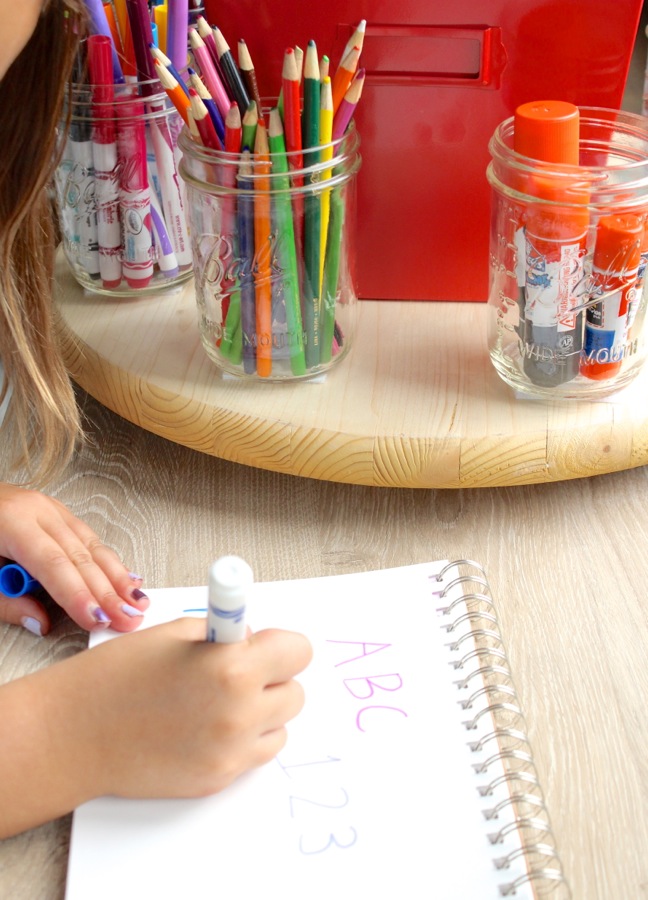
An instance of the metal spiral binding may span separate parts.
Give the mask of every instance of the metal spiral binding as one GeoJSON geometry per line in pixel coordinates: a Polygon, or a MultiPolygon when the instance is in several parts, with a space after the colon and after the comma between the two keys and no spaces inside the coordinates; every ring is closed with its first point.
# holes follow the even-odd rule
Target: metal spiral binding
{"type": "Polygon", "coordinates": [[[486,759],[472,765],[476,774],[486,779],[478,788],[479,795],[486,799],[505,784],[508,792],[505,798],[482,810],[485,820],[494,825],[505,809],[512,810],[514,819],[486,835],[493,846],[504,843],[507,837],[516,831],[522,846],[493,859],[496,869],[504,874],[518,858],[524,861],[528,871],[499,885],[501,897],[513,897],[526,884],[530,884],[536,897],[570,898],[571,894],[557,853],[541,786],[538,779],[522,713],[507,658],[485,570],[479,563],[466,558],[446,563],[437,574],[430,577],[431,591],[439,602],[440,627],[449,635],[448,650],[456,656],[449,662],[460,677],[454,683],[458,691],[468,692],[467,698],[458,699],[460,711],[473,711],[473,717],[461,720],[468,733],[475,730],[489,717],[495,725],[477,740],[466,742],[473,753],[486,753],[486,759]],[[468,585],[475,585],[470,593],[468,585]]]}

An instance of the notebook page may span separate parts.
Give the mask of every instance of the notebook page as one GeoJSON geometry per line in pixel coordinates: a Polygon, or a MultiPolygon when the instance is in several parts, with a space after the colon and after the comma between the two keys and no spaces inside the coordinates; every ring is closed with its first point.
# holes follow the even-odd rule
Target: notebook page
{"type": "MultiPolygon", "coordinates": [[[[104,797],[79,807],[74,816],[66,900],[154,897],[158,900],[225,898],[243,900],[277,889],[285,900],[361,897],[460,900],[496,900],[500,895],[498,885],[526,872],[521,860],[503,876],[492,861],[519,846],[515,832],[494,850],[486,835],[502,826],[511,811],[503,811],[494,827],[482,812],[507,796],[505,785],[489,798],[479,796],[474,755],[467,746],[480,732],[467,733],[460,723],[474,714],[461,711],[448,654],[448,636],[441,628],[429,577],[444,564],[434,563],[374,572],[305,580],[256,584],[247,609],[251,628],[282,627],[307,633],[314,646],[314,660],[300,678],[306,693],[305,709],[288,727],[288,743],[277,759],[243,777],[217,796],[195,800],[128,800],[104,797]]],[[[206,615],[206,588],[152,590],[145,626],[187,614],[206,615]]],[[[479,723],[482,734],[493,730],[488,714],[479,723]]],[[[519,888],[515,898],[532,898],[530,887],[519,888]]],[[[95,642],[112,638],[106,633],[92,637],[95,642]]]]}

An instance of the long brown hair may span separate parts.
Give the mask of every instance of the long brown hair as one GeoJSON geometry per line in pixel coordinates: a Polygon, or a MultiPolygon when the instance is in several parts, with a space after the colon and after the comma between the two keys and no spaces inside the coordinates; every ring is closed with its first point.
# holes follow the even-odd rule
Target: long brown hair
{"type": "Polygon", "coordinates": [[[44,483],[66,465],[81,434],[80,417],[69,377],[60,354],[53,326],[52,289],[55,230],[48,189],[56,157],[63,103],[78,42],[85,26],[85,10],[81,0],[50,0],[45,5],[31,39],[0,83],[0,359],[5,371],[0,400],[11,390],[5,430],[15,464],[27,467],[31,483],[44,483]]]}

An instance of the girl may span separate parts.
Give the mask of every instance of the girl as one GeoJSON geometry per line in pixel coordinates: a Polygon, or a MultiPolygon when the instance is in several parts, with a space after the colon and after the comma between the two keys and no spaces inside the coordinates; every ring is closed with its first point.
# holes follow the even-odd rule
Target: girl
{"type": "MultiPolygon", "coordinates": [[[[188,618],[135,633],[148,603],[138,576],[129,573],[117,556],[61,504],[36,491],[0,483],[0,559],[14,559],[26,568],[81,627],[135,632],[0,687],[0,839],[67,813],[82,802],[103,794],[144,797],[199,796],[222,789],[245,770],[271,760],[285,742],[285,723],[301,709],[304,693],[294,678],[310,661],[311,649],[304,636],[279,630],[260,631],[238,645],[207,645],[204,622],[188,618]]],[[[67,463],[82,432],[70,381],[58,352],[52,326],[51,288],[54,234],[47,192],[58,140],[57,127],[79,36],[84,32],[85,20],[82,0],[0,0],[0,362],[0,403],[6,413],[2,428],[2,452],[11,451],[17,463],[30,465],[35,483],[44,483],[67,463]]],[[[38,635],[47,633],[50,621],[41,605],[30,596],[9,600],[0,595],[0,620],[19,624],[38,635]]]]}

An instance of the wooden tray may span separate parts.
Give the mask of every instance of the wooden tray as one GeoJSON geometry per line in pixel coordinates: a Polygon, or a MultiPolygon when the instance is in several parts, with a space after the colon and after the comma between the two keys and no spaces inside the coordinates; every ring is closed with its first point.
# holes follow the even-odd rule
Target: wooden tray
{"type": "Polygon", "coordinates": [[[203,351],[198,331],[192,280],[179,290],[137,299],[104,297],[83,292],[60,254],[57,263],[57,303],[64,356],[75,380],[91,395],[124,418],[156,434],[208,454],[260,468],[331,481],[389,487],[446,488],[511,485],[570,479],[635,467],[648,462],[648,369],[614,401],[553,403],[517,400],[493,369],[485,347],[487,305],[471,303],[361,301],[354,345],[349,355],[320,382],[269,384],[224,377],[203,351]]]}

